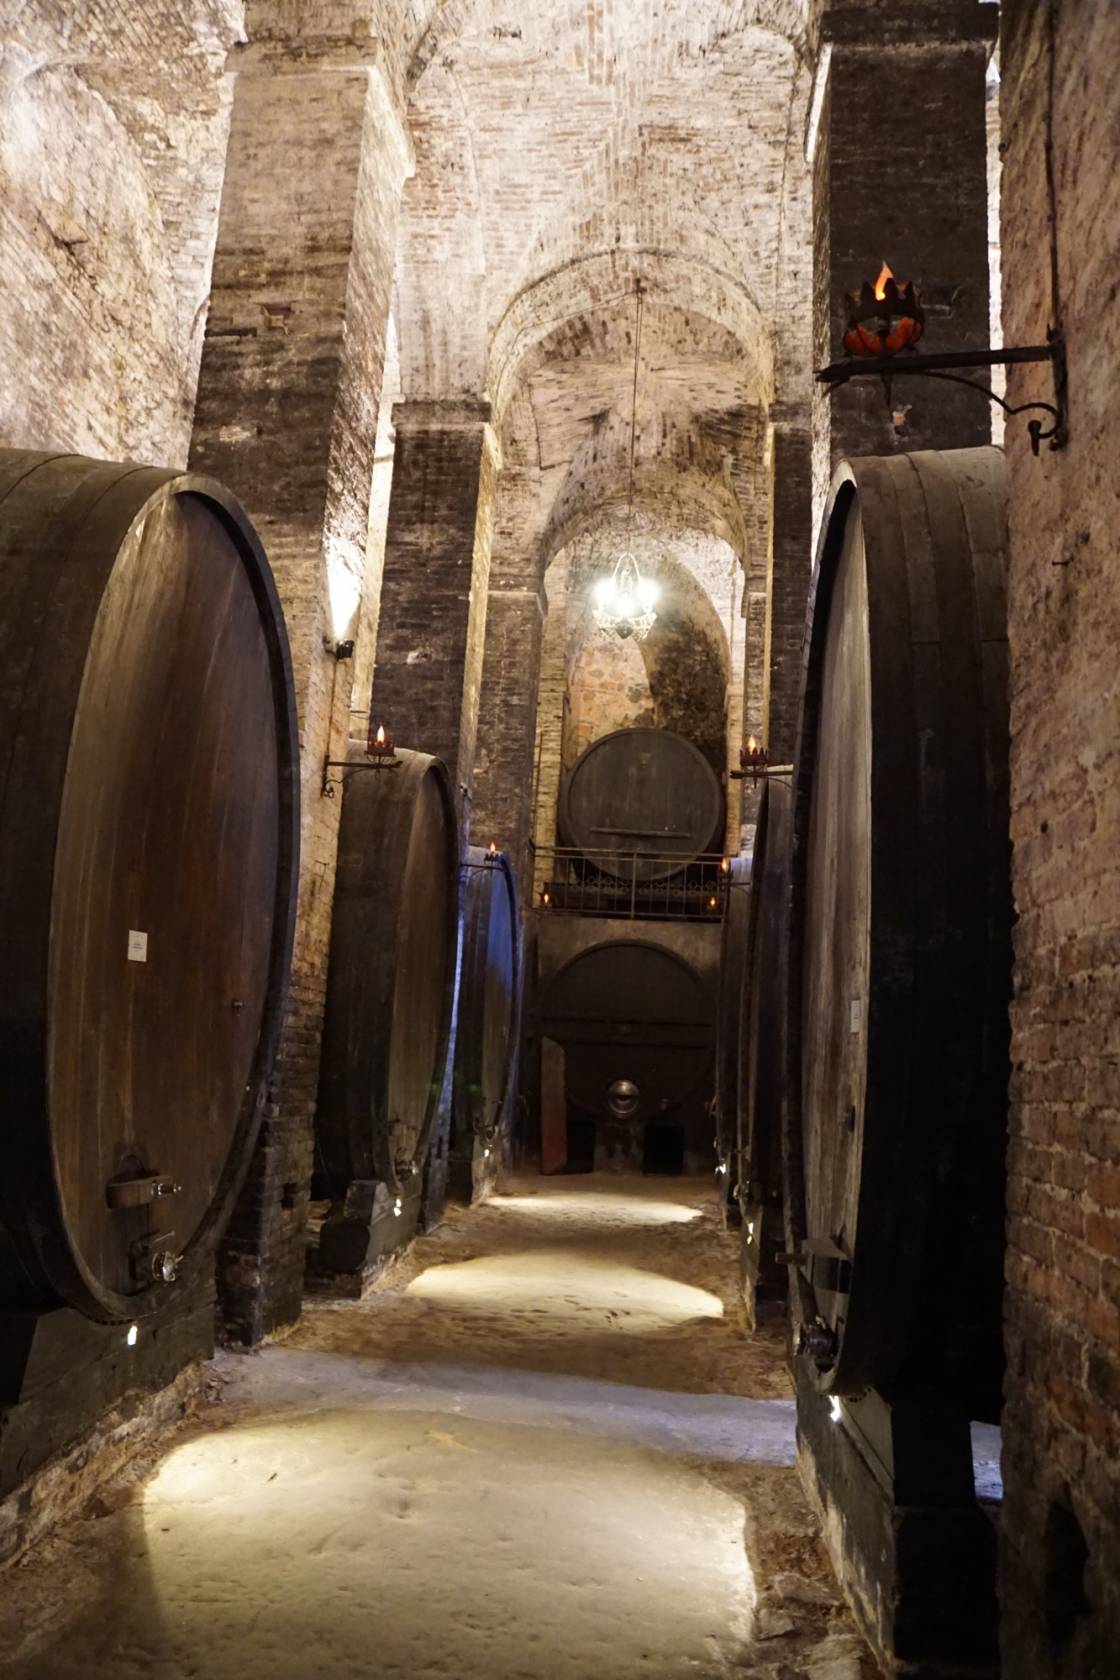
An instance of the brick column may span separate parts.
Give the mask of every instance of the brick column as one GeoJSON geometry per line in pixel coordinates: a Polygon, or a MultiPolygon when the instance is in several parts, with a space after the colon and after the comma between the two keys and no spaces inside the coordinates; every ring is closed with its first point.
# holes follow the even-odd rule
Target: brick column
{"type": "Polygon", "coordinates": [[[488,597],[483,683],[478,737],[472,829],[479,845],[494,839],[512,858],[523,897],[530,890],[527,871],[532,823],[530,793],[533,782],[537,705],[545,608],[543,587],[528,580],[494,580],[488,597]]]}
{"type": "Polygon", "coordinates": [[[473,788],[498,454],[487,402],[408,401],[395,406],[396,447],[386,543],[371,714],[372,722],[385,721],[398,745],[430,752],[444,759],[468,808],[473,788]]]}
{"type": "Polygon", "coordinates": [[[304,43],[271,35],[271,9],[258,5],[247,17],[251,45],[233,56],[237,79],[191,456],[191,467],[219,476],[241,497],[261,534],[274,570],[292,645],[302,753],[302,847],[299,915],[284,1032],[252,1171],[221,1250],[219,1285],[230,1333],[248,1344],[299,1316],[321,1029],[335,866],[338,802],[321,797],[322,765],[330,747],[345,746],[348,687],[323,643],[352,633],[364,565],[373,454],[401,191],[411,163],[407,135],[363,34],[333,43],[319,37],[304,60],[304,43]]]}
{"type": "Polygon", "coordinates": [[[770,471],[770,509],[767,573],[767,606],[761,730],[774,764],[791,763],[795,752],[801,669],[801,649],[808,592],[812,572],[811,443],[807,419],[784,420],[775,406],[768,429],[766,455],[770,471]]]}
{"type": "Polygon", "coordinates": [[[473,832],[479,845],[494,839],[511,856],[524,902],[530,893],[529,850],[532,830],[531,791],[534,780],[536,725],[546,599],[540,574],[539,549],[547,503],[541,494],[539,470],[522,466],[505,466],[499,478],[491,564],[475,774],[473,832]]]}
{"type": "MultiPolygon", "coordinates": [[[[813,358],[817,367],[841,358],[845,292],[876,276],[885,258],[898,278],[919,280],[928,318],[923,349],[973,349],[989,343],[985,74],[998,8],[971,0],[919,0],[886,10],[875,0],[819,0],[817,56],[808,144],[813,176],[814,259],[813,358]]],[[[843,456],[977,445],[990,440],[990,410],[985,398],[951,383],[913,379],[896,383],[892,407],[904,417],[897,431],[879,381],[860,381],[831,393],[816,385],[813,406],[815,516],[821,518],[832,466],[843,456]]]]}

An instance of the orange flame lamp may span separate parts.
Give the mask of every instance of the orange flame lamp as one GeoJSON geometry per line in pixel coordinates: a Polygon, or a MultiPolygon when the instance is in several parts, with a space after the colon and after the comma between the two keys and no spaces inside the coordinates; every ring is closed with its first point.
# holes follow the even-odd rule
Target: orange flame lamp
{"type": "Polygon", "coordinates": [[[762,741],[754,735],[749,735],[746,746],[740,749],[740,777],[749,777],[753,783],[757,783],[759,777],[765,774],[769,761],[769,755],[762,741]]]}
{"type": "Polygon", "coordinates": [[[858,291],[848,294],[848,323],[842,339],[844,350],[851,356],[880,357],[914,349],[924,332],[925,319],[917,289],[913,281],[898,282],[885,261],[874,285],[865,280],[858,291]]]}
{"type": "Polygon", "coordinates": [[[367,753],[371,758],[380,759],[392,759],[395,755],[394,745],[383,724],[379,724],[375,732],[371,732],[367,742],[367,753]]]}

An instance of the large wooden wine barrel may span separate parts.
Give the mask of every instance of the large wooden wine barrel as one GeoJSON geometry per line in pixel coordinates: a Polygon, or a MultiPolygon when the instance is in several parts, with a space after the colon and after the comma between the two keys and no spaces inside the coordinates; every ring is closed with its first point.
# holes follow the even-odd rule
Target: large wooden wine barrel
{"type": "Polygon", "coordinates": [[[0,1089],[6,1121],[0,1189],[0,1300],[10,1308],[61,1299],[106,1322],[153,1312],[196,1280],[211,1254],[243,1175],[258,1125],[263,1086],[275,1052],[290,956],[298,863],[298,752],[289,653],[282,615],[267,562],[247,517],[227,491],[205,478],[75,457],[7,450],[0,452],[0,1089]]]}
{"type": "Polygon", "coordinates": [[[1010,924],[1004,463],[996,449],[976,449],[853,461],[840,469],[834,482],[813,591],[794,799],[790,978],[792,1118],[786,1141],[792,1236],[801,1253],[798,1302],[804,1360],[818,1386],[848,1396],[871,1384],[882,1393],[955,1390],[980,1418],[985,1396],[998,1405],[1001,1291],[1003,1158],[1009,1066],[1010,924]]]}
{"type": "Polygon", "coordinates": [[[715,1138],[718,1170],[722,1174],[728,1218],[738,1224],[739,1203],[736,1195],[740,1113],[742,1096],[740,1036],[745,978],[746,945],[751,887],[750,862],[745,856],[727,859],[724,880],[724,910],[721,935],[715,1093],[715,1138]]]}
{"type": "Polygon", "coordinates": [[[442,762],[421,752],[399,751],[397,767],[371,768],[364,757],[345,770],[316,1124],[316,1190],[336,1203],[322,1233],[320,1253],[325,1268],[349,1271],[363,1264],[375,1223],[408,1200],[411,1220],[417,1214],[425,1159],[444,1076],[453,1011],[458,944],[459,882],[457,825],[448,775],[442,762]]]}
{"type": "Polygon", "coordinates": [[[563,844],[583,852],[603,873],[646,881],[666,878],[705,852],[722,850],[724,803],[720,782],[710,764],[692,743],[667,731],[650,728],[621,730],[600,738],[589,746],[562,785],[558,823],[563,844]]]}
{"type": "Polygon", "coordinates": [[[738,1042],[740,1091],[737,1195],[741,1212],[744,1293],[749,1303],[755,1294],[781,1293],[786,1277],[777,1257],[785,1246],[782,1215],[781,1139],[786,1045],[786,1000],[788,980],[790,783],[770,776],[764,784],[756,824],[744,946],[744,980],[741,992],[738,1042]]]}
{"type": "Polygon", "coordinates": [[[497,1151],[512,1101],[521,990],[519,919],[516,880],[507,854],[472,847],[468,850],[463,895],[463,935],[456,1037],[449,1187],[454,1196],[470,1201],[480,1180],[492,1178],[497,1166],[497,1151]]]}

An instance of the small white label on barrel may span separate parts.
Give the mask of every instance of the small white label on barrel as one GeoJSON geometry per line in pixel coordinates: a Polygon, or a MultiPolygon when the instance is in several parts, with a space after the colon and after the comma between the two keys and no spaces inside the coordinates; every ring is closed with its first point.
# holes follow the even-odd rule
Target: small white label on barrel
{"type": "Polygon", "coordinates": [[[128,961],[146,963],[148,947],[148,935],[145,931],[129,930],[127,951],[128,961]]]}
{"type": "Polygon", "coordinates": [[[862,1006],[860,998],[850,1000],[850,1034],[858,1034],[861,1029],[862,1006]]]}

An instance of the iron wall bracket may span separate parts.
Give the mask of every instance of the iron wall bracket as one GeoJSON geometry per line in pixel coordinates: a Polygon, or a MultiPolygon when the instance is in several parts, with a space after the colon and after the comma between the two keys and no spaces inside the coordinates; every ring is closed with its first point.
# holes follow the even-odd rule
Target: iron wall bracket
{"type": "Polygon", "coordinates": [[[851,358],[830,365],[816,372],[815,380],[834,389],[858,378],[881,378],[888,405],[892,402],[892,380],[900,375],[937,378],[965,385],[999,404],[1010,417],[1036,410],[1051,417],[1049,427],[1037,417],[1027,423],[1033,453],[1038,456],[1041,442],[1047,441],[1052,451],[1063,448],[1067,441],[1067,373],[1064,340],[1054,332],[1046,345],[934,353],[908,353],[864,359],[851,358]],[[1055,402],[1034,402],[1013,406],[984,385],[953,370],[986,368],[1032,362],[1050,362],[1055,402]]]}

